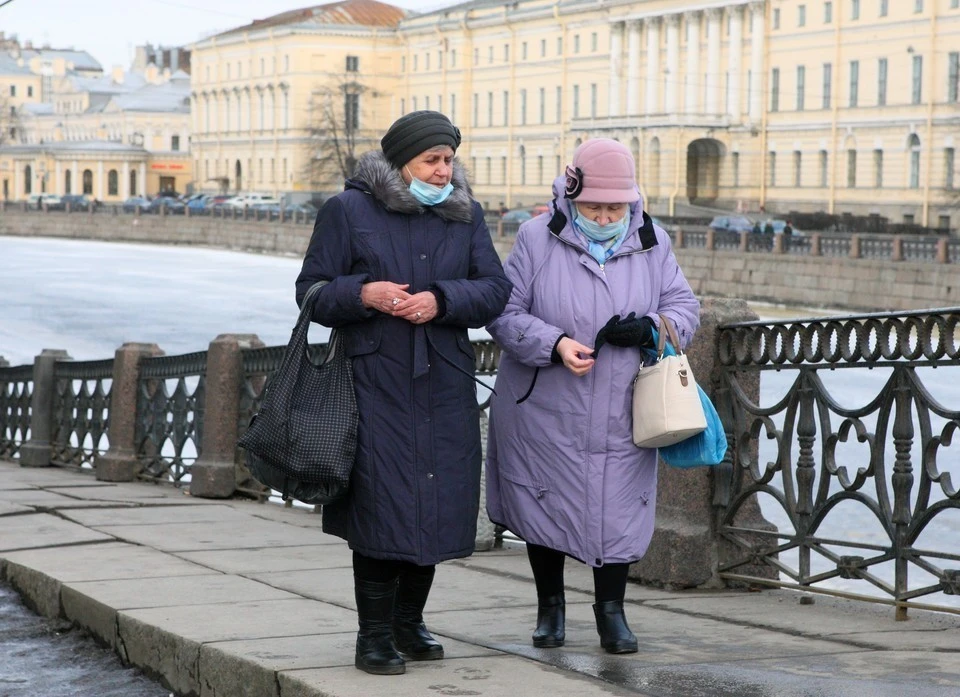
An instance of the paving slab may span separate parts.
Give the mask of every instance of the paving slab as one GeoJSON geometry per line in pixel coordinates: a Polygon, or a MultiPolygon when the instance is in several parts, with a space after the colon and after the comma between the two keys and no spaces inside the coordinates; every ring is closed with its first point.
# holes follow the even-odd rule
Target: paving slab
{"type": "Polygon", "coordinates": [[[66,505],[77,502],[76,500],[55,492],[36,488],[21,490],[6,490],[0,489],[0,502],[4,502],[15,503],[19,505],[35,507],[55,507],[59,505],[66,505]]]}
{"type": "Polygon", "coordinates": [[[178,694],[199,694],[199,658],[201,645],[209,642],[244,639],[252,639],[317,634],[325,631],[336,632],[356,625],[356,615],[351,611],[314,601],[299,599],[233,603],[228,611],[220,604],[130,610],[118,612],[118,644],[125,660],[163,676],[178,694]]]}
{"type": "Polygon", "coordinates": [[[26,549],[104,541],[114,539],[108,534],[99,532],[46,513],[37,513],[33,514],[5,517],[0,528],[0,553],[26,549]]]}
{"type": "MultiPolygon", "coordinates": [[[[321,528],[322,524],[322,516],[307,509],[296,507],[286,507],[281,504],[270,502],[258,502],[243,500],[231,500],[227,504],[239,511],[261,518],[278,522],[282,522],[299,527],[321,528]]],[[[330,535],[329,540],[343,542],[340,538],[330,535]]]]}
{"type": "Polygon", "coordinates": [[[800,605],[800,593],[769,591],[761,593],[739,593],[719,599],[693,597],[649,602],[651,606],[714,619],[793,633],[808,637],[829,638],[860,646],[889,650],[947,650],[960,652],[960,615],[910,610],[912,619],[907,622],[894,622],[892,607],[818,596],[812,605],[800,605]]]}
{"type": "Polygon", "coordinates": [[[176,553],[177,557],[226,573],[245,574],[268,573],[325,569],[339,567],[352,568],[352,553],[344,542],[338,540],[339,544],[323,544],[293,547],[247,548],[240,549],[181,552],[176,553]]]}
{"type": "Polygon", "coordinates": [[[117,612],[130,609],[172,606],[182,607],[205,604],[232,604],[238,601],[297,599],[298,596],[237,576],[221,574],[163,577],[150,579],[148,584],[142,579],[115,581],[98,581],[62,584],[60,601],[64,616],[84,627],[108,645],[116,647],[117,612]]]}
{"type": "Polygon", "coordinates": [[[29,507],[7,502],[0,502],[0,517],[4,516],[31,513],[35,510],[29,507]]]}
{"type": "MultiPolygon", "coordinates": [[[[52,467],[35,468],[31,467],[21,467],[18,462],[0,461],[0,484],[12,483],[19,487],[35,485],[50,485],[91,482],[95,482],[92,471],[82,472],[71,469],[52,467]]],[[[4,485],[4,489],[11,488],[4,485]]]]}
{"type": "MultiPolygon", "coordinates": [[[[280,697],[275,673],[279,671],[344,666],[353,666],[357,631],[245,641],[218,642],[202,645],[200,653],[201,697],[235,697],[246,694],[261,697],[280,697]]],[[[457,641],[437,635],[444,647],[445,660],[496,655],[500,655],[497,651],[457,641]]]]}
{"type": "Polygon", "coordinates": [[[400,676],[372,676],[351,667],[279,672],[278,678],[282,697],[419,697],[448,695],[490,697],[547,695],[554,697],[636,696],[638,692],[625,690],[600,680],[557,669],[513,656],[498,656],[428,662],[408,663],[406,675],[400,676]]]}
{"type": "Polygon", "coordinates": [[[228,506],[211,503],[207,505],[180,505],[172,504],[161,506],[142,506],[107,509],[79,510],[64,512],[64,517],[90,527],[99,527],[111,525],[148,525],[163,526],[173,523],[222,522],[234,521],[237,525],[250,524],[251,517],[228,506]]]}
{"type": "Polygon", "coordinates": [[[154,527],[140,525],[128,526],[102,526],[95,529],[127,541],[151,546],[162,551],[173,552],[219,549],[231,549],[253,547],[279,547],[318,544],[328,536],[317,530],[296,527],[270,521],[258,521],[241,530],[235,522],[178,523],[162,525],[162,530],[154,527]]]}
{"type": "Polygon", "coordinates": [[[206,505],[210,503],[209,499],[191,497],[187,490],[169,485],[154,484],[147,482],[130,482],[113,484],[99,488],[91,487],[79,487],[70,493],[77,498],[121,502],[135,502],[157,504],[165,502],[175,502],[182,505],[202,504],[206,505]]]}
{"type": "MultiPolygon", "coordinates": [[[[474,572],[451,565],[441,564],[437,569],[435,580],[426,607],[427,613],[449,610],[482,609],[510,607],[536,607],[536,591],[533,583],[504,577],[485,578],[474,572]]],[[[296,571],[272,573],[251,573],[249,577],[304,596],[346,607],[355,608],[352,566],[318,571],[296,571]]],[[[592,601],[592,595],[569,591],[567,595],[567,602],[592,601]]]]}

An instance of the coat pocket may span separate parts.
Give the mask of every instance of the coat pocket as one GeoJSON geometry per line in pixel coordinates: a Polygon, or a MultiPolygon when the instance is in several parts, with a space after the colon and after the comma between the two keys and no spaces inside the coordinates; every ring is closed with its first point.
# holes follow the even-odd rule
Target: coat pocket
{"type": "Polygon", "coordinates": [[[375,320],[344,331],[345,345],[345,350],[347,357],[351,358],[376,352],[380,346],[383,326],[381,321],[375,320]]]}
{"type": "Polygon", "coordinates": [[[550,491],[549,487],[546,483],[533,479],[528,476],[505,470],[501,470],[501,474],[502,478],[525,489],[536,498],[542,500],[550,491]]]}

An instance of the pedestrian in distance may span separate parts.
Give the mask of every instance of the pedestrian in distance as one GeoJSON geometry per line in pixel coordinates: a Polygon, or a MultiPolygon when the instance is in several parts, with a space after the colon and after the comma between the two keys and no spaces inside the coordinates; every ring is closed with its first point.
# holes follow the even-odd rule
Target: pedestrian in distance
{"type": "Polygon", "coordinates": [[[685,346],[699,325],[699,304],[676,261],[668,235],[644,212],[631,152],[617,141],[596,137],[578,147],[564,177],[556,179],[550,213],[523,223],[504,268],[514,287],[505,312],[487,327],[502,349],[496,395],[492,398],[486,474],[488,517],[524,539],[536,585],[538,608],[533,646],[545,648],[562,646],[565,641],[564,565],[566,555],[593,567],[595,590],[594,614],[602,648],[611,653],[637,652],[637,639],[626,622],[624,602],[629,566],[643,557],[653,533],[657,482],[657,451],[633,445],[631,404],[633,383],[642,362],[641,348],[653,346],[652,332],[663,315],[672,319],[685,346]]]}
{"type": "Polygon", "coordinates": [[[359,417],[357,453],[347,497],[323,508],[323,530],[346,539],[352,551],[355,593],[359,623],[355,667],[373,674],[405,673],[405,661],[442,659],[443,648],[426,629],[422,615],[439,561],[469,556],[474,550],[480,490],[481,444],[474,378],[475,356],[466,329],[484,326],[502,312],[511,289],[462,165],[454,157],[461,140],[460,131],[440,112],[417,111],[397,119],[382,138],[380,150],[363,154],[343,192],[328,200],[320,210],[296,286],[298,304],[316,281],[330,281],[316,293],[313,321],[339,329],[352,364],[359,417]]]}
{"type": "Polygon", "coordinates": [[[783,229],[783,235],[787,236],[791,236],[793,233],[793,229],[790,221],[788,220],[785,225],[783,229]]]}

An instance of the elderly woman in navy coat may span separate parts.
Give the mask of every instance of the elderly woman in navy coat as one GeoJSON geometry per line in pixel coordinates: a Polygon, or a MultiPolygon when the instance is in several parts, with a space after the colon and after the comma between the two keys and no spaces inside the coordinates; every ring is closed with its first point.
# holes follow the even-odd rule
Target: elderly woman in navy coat
{"type": "Polygon", "coordinates": [[[511,291],[478,204],[472,197],[465,171],[455,157],[461,134],[443,114],[420,110],[397,119],[381,140],[382,150],[363,155],[343,192],[329,200],[320,211],[296,286],[298,304],[315,281],[330,281],[318,292],[313,317],[319,324],[339,328],[352,361],[359,415],[357,456],[348,497],[323,509],[323,530],[346,539],[352,551],[359,626],[355,663],[360,670],[378,674],[404,673],[404,660],[442,659],[443,649],[426,630],[422,615],[438,562],[470,555],[474,551],[481,468],[479,417],[474,380],[475,357],[466,328],[485,326],[503,311],[511,291]]]}

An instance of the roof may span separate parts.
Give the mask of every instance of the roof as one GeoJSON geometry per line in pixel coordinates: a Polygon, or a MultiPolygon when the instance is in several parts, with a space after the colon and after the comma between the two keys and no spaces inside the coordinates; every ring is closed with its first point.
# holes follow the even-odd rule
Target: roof
{"type": "Polygon", "coordinates": [[[82,140],[80,141],[60,141],[38,144],[7,145],[0,147],[0,152],[11,155],[44,152],[52,154],[88,151],[105,152],[121,152],[147,155],[147,151],[141,146],[136,146],[121,142],[101,140],[82,140]]]}
{"type": "Polygon", "coordinates": [[[242,32],[255,31],[275,27],[294,25],[314,26],[322,25],[364,26],[393,28],[408,15],[403,9],[374,0],[341,0],[341,1],[284,12],[264,19],[255,20],[251,23],[222,33],[217,36],[224,36],[242,32]]]}
{"type": "Polygon", "coordinates": [[[103,69],[101,65],[92,55],[85,51],[79,51],[71,49],[48,49],[24,48],[21,52],[24,59],[28,61],[34,57],[47,58],[45,59],[61,58],[73,64],[74,70],[85,71],[93,71],[102,72],[103,69]]]}
{"type": "Polygon", "coordinates": [[[187,81],[180,80],[159,85],[146,85],[139,89],[128,93],[114,96],[105,108],[112,106],[121,111],[144,112],[189,113],[190,109],[189,101],[190,87],[187,81]]]}
{"type": "Polygon", "coordinates": [[[36,116],[49,115],[54,114],[54,105],[49,102],[39,102],[29,103],[29,102],[21,105],[19,110],[23,113],[36,116]]]}
{"type": "Polygon", "coordinates": [[[4,52],[0,52],[0,75],[33,75],[26,65],[20,66],[17,59],[4,52]]]}

